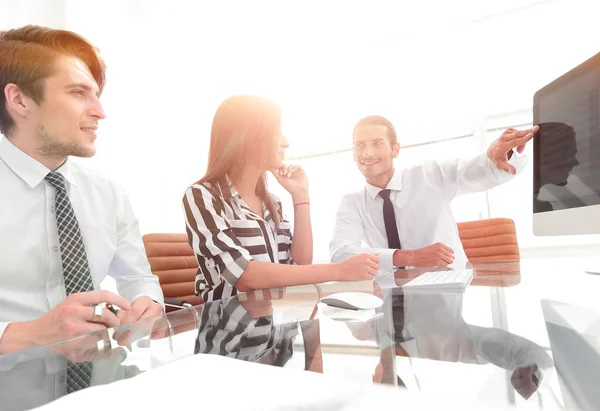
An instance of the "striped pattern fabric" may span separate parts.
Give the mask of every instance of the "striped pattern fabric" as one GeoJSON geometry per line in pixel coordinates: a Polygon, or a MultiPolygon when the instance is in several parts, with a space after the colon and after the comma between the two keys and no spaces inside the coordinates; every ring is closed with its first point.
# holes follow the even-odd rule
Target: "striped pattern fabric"
{"type": "Polygon", "coordinates": [[[57,228],[59,239],[65,287],[67,296],[76,293],[87,292],[95,290],[91,275],[86,252],[78,222],[67,193],[64,177],[59,173],[51,172],[44,178],[56,189],[55,200],[55,205],[57,228]]]}
{"type": "Polygon", "coordinates": [[[257,362],[283,366],[291,357],[293,353],[293,341],[299,333],[299,323],[294,323],[274,325],[272,316],[268,315],[255,318],[248,312],[236,297],[231,297],[205,304],[200,315],[200,325],[194,353],[198,353],[219,355],[251,362],[257,362]]]}
{"type": "MultiPolygon", "coordinates": [[[[55,205],[57,228],[59,239],[63,271],[65,289],[67,296],[76,293],[90,292],[94,290],[89,264],[78,221],[68,196],[64,178],[62,174],[50,171],[45,178],[55,189],[55,205]]],[[[90,386],[92,370],[92,362],[81,362],[75,363],[68,360],[67,373],[67,393],[71,393],[90,386]]]]}
{"type": "Polygon", "coordinates": [[[513,220],[505,218],[494,218],[475,221],[463,222],[457,224],[460,238],[469,261],[518,261],[520,257],[515,225],[513,220]]]}
{"type": "Polygon", "coordinates": [[[291,253],[292,236],[290,222],[284,219],[280,202],[276,199],[280,222],[277,228],[267,208],[263,208],[264,219],[253,212],[242,199],[228,178],[224,180],[213,184],[208,183],[196,184],[186,190],[183,200],[188,240],[195,254],[199,266],[195,282],[195,293],[200,296],[207,302],[237,295],[236,282],[248,266],[250,260],[286,264],[293,264],[291,253]]]}

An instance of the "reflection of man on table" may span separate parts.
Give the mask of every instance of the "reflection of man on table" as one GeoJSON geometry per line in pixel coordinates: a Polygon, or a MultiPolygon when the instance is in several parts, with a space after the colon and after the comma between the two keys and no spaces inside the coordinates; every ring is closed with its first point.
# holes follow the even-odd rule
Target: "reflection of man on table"
{"type": "MultiPolygon", "coordinates": [[[[542,347],[529,340],[500,329],[481,327],[467,324],[462,317],[462,293],[402,294],[399,288],[380,291],[376,286],[384,300],[384,315],[366,323],[355,323],[349,326],[353,334],[359,340],[377,340],[381,348],[395,345],[397,355],[442,361],[481,364],[492,363],[499,367],[513,371],[511,382],[516,390],[525,398],[529,398],[537,389],[539,382],[541,369],[546,369],[553,366],[552,360],[542,347]],[[385,310],[386,304],[391,310],[392,316],[385,310]],[[391,328],[393,335],[388,335],[391,328]]],[[[374,382],[381,382],[389,364],[382,361],[377,367],[374,378],[374,382]]]]}

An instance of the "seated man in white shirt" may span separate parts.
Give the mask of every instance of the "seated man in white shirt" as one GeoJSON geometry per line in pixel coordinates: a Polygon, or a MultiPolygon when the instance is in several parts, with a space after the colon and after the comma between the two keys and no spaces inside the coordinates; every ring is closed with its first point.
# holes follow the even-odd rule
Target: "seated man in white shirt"
{"type": "Polygon", "coordinates": [[[0,139],[0,286],[0,354],[58,341],[161,314],[163,310],[163,296],[156,276],[151,274],[136,220],[124,191],[112,182],[86,170],[70,160],[68,156],[89,157],[95,154],[94,143],[99,122],[105,115],[99,98],[105,82],[104,63],[93,46],[75,33],[33,26],[0,32],[0,131],[5,137],[0,139]],[[114,277],[121,296],[98,288],[107,275],[114,277]],[[117,305],[122,310],[116,315],[103,304],[117,305]]]}
{"type": "Polygon", "coordinates": [[[463,263],[467,261],[451,208],[451,201],[456,196],[490,189],[509,180],[524,168],[527,159],[514,153],[522,153],[526,144],[538,130],[538,126],[522,131],[509,128],[488,148],[487,153],[467,161],[455,160],[441,162],[429,161],[421,165],[405,169],[395,169],[394,160],[399,154],[400,147],[395,129],[390,121],[380,116],[370,116],[360,120],[355,126],[353,134],[354,158],[367,183],[363,190],[343,197],[337,215],[333,238],[330,244],[330,254],[332,262],[338,262],[359,253],[379,253],[381,269],[409,266],[421,267],[448,266],[457,261],[463,263]],[[362,248],[363,241],[368,245],[368,249],[362,248]]]}

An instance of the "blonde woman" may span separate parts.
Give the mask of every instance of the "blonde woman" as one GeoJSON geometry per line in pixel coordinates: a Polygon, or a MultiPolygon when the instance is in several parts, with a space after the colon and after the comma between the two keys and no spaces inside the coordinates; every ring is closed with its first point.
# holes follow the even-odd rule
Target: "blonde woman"
{"type": "Polygon", "coordinates": [[[220,105],[213,119],[207,170],[206,174],[185,192],[183,199],[188,239],[195,253],[199,266],[196,282],[196,293],[208,302],[235,295],[240,291],[344,280],[370,280],[377,273],[379,258],[374,254],[361,254],[340,263],[312,265],[312,234],[307,176],[299,166],[283,166],[284,151],[289,144],[281,132],[281,111],[276,104],[265,98],[248,95],[239,95],[228,98],[220,105]],[[294,230],[284,216],[281,203],[267,188],[267,173],[271,171],[279,183],[291,195],[294,206],[294,230]]]}

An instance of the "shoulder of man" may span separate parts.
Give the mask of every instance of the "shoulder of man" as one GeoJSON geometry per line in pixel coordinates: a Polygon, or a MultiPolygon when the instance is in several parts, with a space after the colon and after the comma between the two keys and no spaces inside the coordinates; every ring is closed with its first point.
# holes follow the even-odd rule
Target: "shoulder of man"
{"type": "Polygon", "coordinates": [[[71,160],[70,165],[70,171],[78,186],[83,188],[86,191],[91,190],[92,193],[97,194],[102,193],[106,195],[111,195],[115,197],[126,195],[122,186],[112,179],[97,170],[81,164],[81,163],[71,160]]]}
{"type": "Polygon", "coordinates": [[[363,187],[363,189],[348,193],[342,196],[340,203],[342,205],[356,204],[365,198],[365,190],[363,187]]]}

